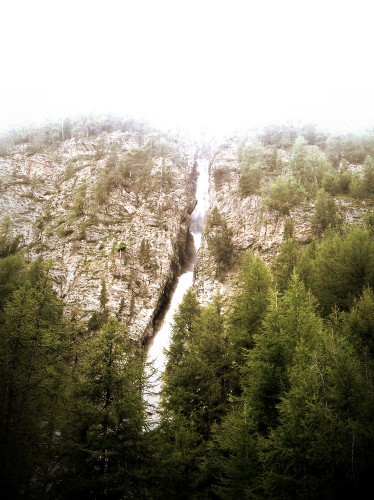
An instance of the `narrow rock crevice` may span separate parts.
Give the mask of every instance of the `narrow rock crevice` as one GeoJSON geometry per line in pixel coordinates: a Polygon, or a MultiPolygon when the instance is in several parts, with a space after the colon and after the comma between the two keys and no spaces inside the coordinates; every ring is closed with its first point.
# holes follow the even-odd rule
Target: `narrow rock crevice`
{"type": "Polygon", "coordinates": [[[178,241],[177,246],[178,247],[170,269],[171,273],[160,295],[150,322],[145,331],[143,337],[143,345],[147,346],[154,336],[163,320],[172,296],[175,290],[179,277],[190,268],[191,268],[196,257],[196,252],[192,235],[188,229],[187,233],[181,233],[181,236],[178,241]]]}

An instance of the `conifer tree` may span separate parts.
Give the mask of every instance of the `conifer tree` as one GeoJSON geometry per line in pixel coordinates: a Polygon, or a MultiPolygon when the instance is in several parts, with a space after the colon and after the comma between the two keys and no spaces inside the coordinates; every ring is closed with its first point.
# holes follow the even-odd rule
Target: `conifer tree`
{"type": "MultiPolygon", "coordinates": [[[[303,278],[322,307],[323,313],[327,315],[336,307],[342,310],[348,310],[353,303],[355,298],[361,294],[365,286],[374,287],[374,243],[369,231],[362,228],[354,228],[341,234],[335,231],[328,232],[321,244],[316,250],[315,255],[308,267],[308,271],[303,274],[303,278]]],[[[304,262],[304,269],[308,263],[304,262]]]]}
{"type": "Polygon", "coordinates": [[[58,437],[56,433],[59,429],[66,371],[66,358],[69,354],[65,333],[65,327],[62,317],[62,304],[53,291],[48,274],[49,266],[37,260],[29,268],[24,277],[23,284],[16,289],[5,305],[2,318],[2,333],[0,341],[1,376],[0,389],[1,408],[0,413],[0,424],[1,490],[6,498],[18,497],[23,490],[26,495],[41,494],[46,488],[51,479],[56,457],[55,449],[58,444],[58,437]]]}
{"type": "Polygon", "coordinates": [[[233,298],[229,321],[230,330],[229,337],[236,360],[240,366],[243,364],[246,351],[254,347],[254,335],[259,332],[263,319],[270,301],[270,297],[271,277],[266,265],[259,257],[255,257],[250,251],[245,256],[242,262],[239,276],[240,278],[240,292],[233,298]]]}
{"type": "Polygon", "coordinates": [[[168,478],[168,485],[163,486],[168,490],[168,498],[189,498],[193,491],[205,491],[210,481],[206,476],[206,471],[199,466],[206,452],[207,443],[210,438],[214,425],[221,420],[227,409],[227,403],[232,391],[232,362],[228,345],[222,309],[222,297],[216,296],[212,303],[201,309],[197,301],[195,292],[191,289],[186,293],[175,319],[172,340],[168,355],[168,360],[162,394],[164,411],[160,429],[162,451],[160,461],[168,465],[169,469],[175,472],[175,482],[173,488],[168,478]],[[187,496],[179,496],[182,483],[187,496]],[[181,481],[182,471],[190,476],[181,481]],[[174,464],[174,469],[170,462],[174,464]]]}
{"type": "Polygon", "coordinates": [[[145,414],[142,394],[144,390],[143,357],[138,354],[133,343],[127,336],[118,320],[114,318],[109,318],[94,337],[88,341],[83,360],[74,372],[73,387],[68,415],[63,433],[64,445],[64,473],[60,479],[64,498],[120,498],[141,495],[142,488],[141,479],[144,455],[143,442],[143,431],[145,427],[145,414]]]}

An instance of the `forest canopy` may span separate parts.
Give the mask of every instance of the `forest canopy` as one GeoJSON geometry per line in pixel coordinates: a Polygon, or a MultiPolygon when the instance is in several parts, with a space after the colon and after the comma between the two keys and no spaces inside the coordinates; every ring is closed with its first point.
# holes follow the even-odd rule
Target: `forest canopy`
{"type": "Polygon", "coordinates": [[[64,303],[53,290],[49,263],[39,259],[30,263],[18,252],[3,257],[0,264],[1,343],[1,486],[6,498],[222,498],[341,498],[346,495],[365,499],[373,493],[374,435],[373,429],[374,321],[374,245],[370,228],[330,229],[321,241],[289,252],[290,241],[285,241],[285,255],[293,256],[289,266],[281,256],[270,267],[249,251],[243,259],[239,275],[240,287],[232,299],[217,295],[211,303],[202,307],[193,289],[189,289],[176,313],[161,397],[162,412],[157,425],[150,424],[145,394],[152,391],[146,379],[144,350],[127,336],[123,325],[106,311],[104,298],[93,330],[88,322],[79,322],[64,310],[64,303]]]}

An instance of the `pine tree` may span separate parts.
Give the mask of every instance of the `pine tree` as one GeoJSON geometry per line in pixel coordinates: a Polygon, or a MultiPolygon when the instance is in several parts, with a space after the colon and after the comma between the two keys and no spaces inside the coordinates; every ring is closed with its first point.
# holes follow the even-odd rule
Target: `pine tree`
{"type": "Polygon", "coordinates": [[[374,434],[371,423],[373,418],[374,402],[370,387],[365,379],[360,363],[351,346],[344,338],[323,331],[319,335],[313,350],[301,340],[296,348],[293,365],[289,373],[290,388],[283,395],[278,406],[279,416],[278,426],[272,428],[267,439],[261,441],[260,455],[263,468],[267,472],[262,476],[261,487],[265,497],[280,498],[370,498],[374,490],[371,478],[371,472],[374,462],[373,446],[374,442],[374,434]]]}
{"type": "Polygon", "coordinates": [[[229,325],[230,329],[229,336],[237,363],[241,366],[243,364],[245,356],[247,350],[253,348],[254,344],[253,336],[259,332],[263,319],[270,301],[270,297],[271,277],[266,265],[259,257],[255,257],[250,251],[245,256],[241,265],[240,274],[240,292],[233,298],[229,321],[229,325]]]}
{"type": "Polygon", "coordinates": [[[324,231],[329,227],[337,227],[341,223],[341,219],[338,212],[338,208],[332,196],[328,193],[321,188],[317,193],[315,209],[315,213],[312,222],[312,226],[317,236],[321,236],[324,231]]]}
{"type": "Polygon", "coordinates": [[[314,261],[310,267],[309,274],[305,275],[306,283],[310,288],[322,307],[324,313],[328,315],[335,306],[342,310],[348,310],[353,303],[354,299],[360,295],[365,286],[374,287],[374,243],[368,230],[361,228],[355,228],[345,232],[342,235],[334,231],[328,232],[321,244],[317,249],[314,261]]]}
{"type": "Polygon", "coordinates": [[[183,482],[187,498],[195,491],[206,494],[209,489],[210,479],[205,469],[198,466],[206,453],[207,443],[211,436],[214,425],[221,420],[227,409],[227,403],[232,391],[232,362],[228,345],[222,309],[222,297],[216,296],[212,303],[201,309],[197,301],[195,292],[190,289],[184,298],[175,320],[162,394],[164,411],[160,429],[161,441],[161,454],[160,461],[166,464],[175,475],[174,486],[166,485],[168,498],[179,498],[181,483],[181,471],[188,475],[183,482]],[[170,465],[171,457],[176,457],[171,461],[175,464],[176,470],[170,465]],[[185,446],[182,453],[181,442],[185,446]]]}
{"type": "Polygon", "coordinates": [[[41,494],[52,479],[54,465],[56,458],[55,448],[58,444],[58,438],[55,432],[59,430],[59,423],[66,371],[66,364],[65,360],[69,353],[62,316],[62,304],[53,291],[48,274],[50,268],[40,261],[35,261],[29,268],[20,287],[14,291],[4,308],[2,323],[2,334],[0,344],[1,371],[0,394],[1,405],[0,424],[1,489],[6,498],[18,497],[23,490],[26,495],[41,494]]]}
{"type": "Polygon", "coordinates": [[[282,242],[279,253],[274,259],[272,263],[272,270],[276,283],[277,288],[282,294],[286,289],[299,258],[300,252],[298,245],[293,239],[289,238],[282,242]]]}
{"type": "Polygon", "coordinates": [[[84,358],[74,371],[73,388],[68,415],[63,432],[64,452],[64,473],[60,480],[64,498],[119,498],[142,494],[141,473],[144,455],[143,440],[143,431],[145,427],[145,414],[142,394],[144,390],[143,357],[138,354],[133,343],[127,336],[117,319],[109,318],[94,337],[88,341],[84,358]]]}
{"type": "Polygon", "coordinates": [[[316,313],[316,303],[295,273],[291,279],[289,287],[284,296],[280,299],[275,295],[268,313],[264,321],[263,332],[256,336],[256,347],[249,353],[247,369],[244,380],[245,394],[252,417],[257,426],[258,431],[266,435],[273,426],[277,424],[278,416],[277,406],[283,393],[289,388],[289,370],[292,365],[295,348],[300,339],[304,339],[307,345],[313,345],[316,331],[320,331],[322,327],[321,321],[316,313]]]}

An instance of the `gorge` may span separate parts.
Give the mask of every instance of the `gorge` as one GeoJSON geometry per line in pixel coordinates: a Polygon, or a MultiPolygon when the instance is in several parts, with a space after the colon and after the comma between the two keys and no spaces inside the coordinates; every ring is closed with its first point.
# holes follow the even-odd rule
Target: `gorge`
{"type": "MultiPolygon", "coordinates": [[[[187,256],[187,262],[182,268],[182,273],[178,278],[169,303],[160,324],[154,334],[148,346],[148,358],[151,363],[155,371],[150,380],[151,385],[157,394],[160,391],[162,374],[165,368],[165,351],[169,346],[174,314],[175,314],[184,295],[188,288],[193,286],[194,272],[194,267],[197,259],[203,233],[206,214],[209,206],[209,160],[200,158],[197,158],[196,199],[197,203],[190,217],[191,220],[189,229],[193,238],[193,243],[192,256],[187,256]]],[[[151,399],[151,403],[157,408],[157,396],[151,399]]]]}
{"type": "Polygon", "coordinates": [[[336,136],[313,127],[273,126],[216,140],[193,141],[176,132],[154,130],[143,123],[107,117],[89,118],[10,132],[0,143],[0,497],[69,500],[77,498],[124,500],[128,498],[163,499],[300,498],[369,498],[373,497],[374,436],[373,432],[374,328],[374,134],[336,136]]]}

